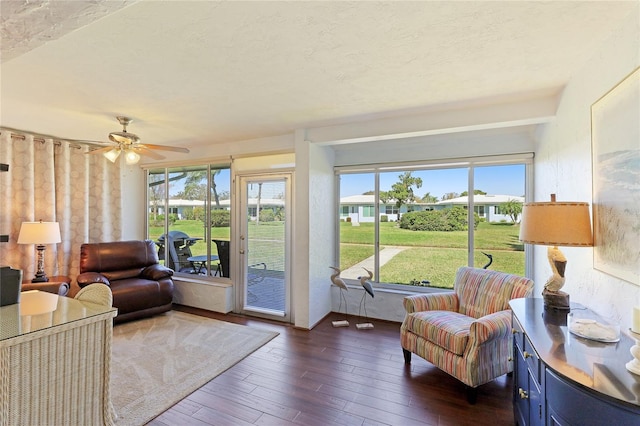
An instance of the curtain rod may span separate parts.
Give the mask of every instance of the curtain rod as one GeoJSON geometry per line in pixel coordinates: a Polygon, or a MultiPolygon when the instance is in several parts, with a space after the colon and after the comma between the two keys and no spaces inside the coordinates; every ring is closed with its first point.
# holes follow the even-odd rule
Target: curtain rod
{"type": "Polygon", "coordinates": [[[62,141],[70,142],[72,147],[77,148],[81,148],[82,145],[87,145],[91,147],[100,147],[107,146],[106,144],[102,144],[98,142],[94,142],[79,140],[64,138],[59,137],[45,134],[38,133],[17,129],[6,127],[0,127],[0,135],[4,132],[9,132],[11,137],[17,139],[26,140],[26,135],[28,134],[33,136],[35,141],[42,143],[44,143],[46,139],[52,139],[56,145],[60,145],[62,141]]]}

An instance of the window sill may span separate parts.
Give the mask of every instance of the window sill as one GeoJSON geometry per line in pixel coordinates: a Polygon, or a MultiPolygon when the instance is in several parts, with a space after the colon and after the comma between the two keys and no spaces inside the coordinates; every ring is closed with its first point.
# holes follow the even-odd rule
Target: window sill
{"type": "Polygon", "coordinates": [[[225,288],[234,286],[230,279],[224,279],[224,281],[213,280],[212,278],[208,278],[204,277],[199,278],[189,275],[174,275],[173,278],[174,281],[186,282],[212,286],[225,288]]]}
{"type": "MultiPolygon", "coordinates": [[[[420,293],[431,293],[450,292],[454,290],[452,289],[435,287],[402,285],[398,284],[377,283],[373,285],[374,291],[378,292],[394,294],[409,295],[420,293]]],[[[357,280],[345,280],[348,288],[358,289],[362,289],[362,287],[357,280]]]]}

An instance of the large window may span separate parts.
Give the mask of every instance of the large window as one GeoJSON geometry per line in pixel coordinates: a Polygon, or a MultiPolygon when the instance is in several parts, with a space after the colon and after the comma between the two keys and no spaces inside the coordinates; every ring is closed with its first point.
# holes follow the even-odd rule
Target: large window
{"type": "Polygon", "coordinates": [[[527,157],[513,159],[485,159],[442,164],[380,166],[369,169],[352,169],[341,167],[337,169],[341,202],[361,202],[362,217],[345,218],[344,205],[340,203],[339,258],[343,278],[354,279],[366,274],[363,267],[374,272],[374,282],[386,285],[409,285],[421,287],[452,288],[457,268],[467,265],[487,268],[525,275],[524,246],[518,241],[519,225],[519,213],[524,200],[527,157]]]}
{"type": "Polygon", "coordinates": [[[230,222],[231,214],[230,191],[231,185],[230,170],[229,166],[200,165],[195,166],[149,169],[147,175],[148,191],[147,195],[149,208],[148,212],[147,231],[148,238],[153,239],[158,247],[159,260],[178,274],[229,277],[229,254],[224,252],[230,237],[230,222]]]}

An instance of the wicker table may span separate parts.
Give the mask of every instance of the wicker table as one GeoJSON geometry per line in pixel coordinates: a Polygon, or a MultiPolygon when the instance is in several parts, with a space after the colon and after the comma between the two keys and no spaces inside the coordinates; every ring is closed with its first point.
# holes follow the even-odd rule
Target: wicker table
{"type": "Polygon", "coordinates": [[[112,329],[112,320],[118,311],[114,308],[98,305],[39,291],[22,293],[20,303],[0,308],[0,426],[11,425],[113,425],[114,417],[109,388],[112,329]]]}

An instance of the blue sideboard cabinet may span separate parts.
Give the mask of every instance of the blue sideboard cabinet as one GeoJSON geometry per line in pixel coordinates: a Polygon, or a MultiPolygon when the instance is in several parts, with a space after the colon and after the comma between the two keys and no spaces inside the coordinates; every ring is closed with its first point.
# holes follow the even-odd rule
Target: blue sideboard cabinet
{"type": "MultiPolygon", "coordinates": [[[[513,299],[510,303],[513,315],[513,345],[514,379],[513,402],[515,423],[519,426],[569,426],[640,425],[640,377],[626,370],[625,364],[632,359],[629,351],[635,342],[625,334],[621,334],[619,343],[604,343],[575,336],[568,331],[566,311],[545,310],[542,298],[513,299]]],[[[571,311],[582,316],[598,318],[593,312],[578,304],[571,304],[571,311]]]]}

